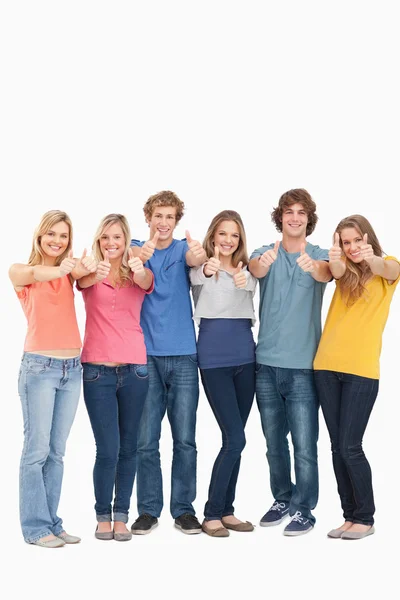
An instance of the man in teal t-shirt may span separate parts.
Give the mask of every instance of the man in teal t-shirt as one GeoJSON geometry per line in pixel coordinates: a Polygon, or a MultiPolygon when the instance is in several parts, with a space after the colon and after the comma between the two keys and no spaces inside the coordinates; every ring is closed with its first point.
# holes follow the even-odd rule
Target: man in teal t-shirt
{"type": "Polygon", "coordinates": [[[272,220],[278,231],[282,233],[282,240],[255,250],[249,264],[249,271],[260,280],[260,324],[256,354],[256,396],[267,446],[271,490],[275,501],[259,523],[263,526],[278,525],[287,515],[292,518],[283,533],[291,536],[304,534],[313,528],[316,519],[311,512],[318,500],[318,475],[317,452],[318,428],[318,402],[315,389],[312,365],[321,334],[321,312],[323,295],[327,281],[332,280],[328,265],[328,251],[306,242],[306,237],[312,233],[317,222],[316,206],[308,192],[303,189],[294,189],[283,194],[272,214],[272,220]],[[287,436],[290,431],[294,451],[295,485],[291,480],[290,454],[287,436]]]}

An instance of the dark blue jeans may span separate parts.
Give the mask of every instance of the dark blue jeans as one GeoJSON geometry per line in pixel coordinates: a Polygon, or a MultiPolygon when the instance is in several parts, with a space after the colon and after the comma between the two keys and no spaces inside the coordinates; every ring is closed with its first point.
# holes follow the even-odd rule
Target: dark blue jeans
{"type": "Polygon", "coordinates": [[[318,500],[318,473],[317,452],[318,430],[318,401],[315,387],[313,370],[281,368],[257,364],[256,369],[256,396],[261,418],[262,426],[267,445],[267,457],[269,465],[271,490],[275,500],[279,502],[290,502],[289,513],[292,517],[298,510],[314,524],[316,519],[311,513],[318,500]],[[291,463],[287,436],[290,431],[294,454],[295,485],[291,480],[291,463]]]}
{"type": "Polygon", "coordinates": [[[139,514],[147,513],[155,517],[160,517],[163,505],[162,477],[159,447],[162,421],[167,411],[173,441],[173,454],[171,478],[171,490],[170,511],[174,519],[185,513],[195,514],[193,503],[196,496],[196,471],[197,453],[195,440],[196,416],[199,395],[197,355],[181,355],[179,356],[148,356],[149,388],[140,425],[138,449],[137,490],[139,514]]]}
{"type": "Polygon", "coordinates": [[[315,372],[315,378],[319,399],[330,436],[332,453],[333,465],[345,520],[366,525],[371,525],[375,522],[373,517],[375,510],[370,466],[362,448],[362,440],[375,401],[378,393],[379,380],[362,377],[338,372],[321,370],[315,372]]]}
{"type": "Polygon", "coordinates": [[[111,521],[111,503],[115,486],[115,494],[113,509],[113,517],[115,521],[127,522],[133,485],[136,471],[137,442],[139,425],[148,388],[148,370],[146,365],[126,365],[115,367],[83,363],[83,384],[84,398],[96,443],[96,458],[93,475],[96,502],[95,508],[98,521],[111,521]]]}
{"type": "Polygon", "coordinates": [[[253,402],[255,390],[255,362],[246,365],[205,369],[200,370],[205,392],[222,434],[222,447],[214,464],[209,489],[208,500],[205,506],[204,513],[206,520],[219,520],[224,516],[235,514],[233,504],[240,465],[241,453],[245,446],[246,442],[244,430],[253,402]]]}

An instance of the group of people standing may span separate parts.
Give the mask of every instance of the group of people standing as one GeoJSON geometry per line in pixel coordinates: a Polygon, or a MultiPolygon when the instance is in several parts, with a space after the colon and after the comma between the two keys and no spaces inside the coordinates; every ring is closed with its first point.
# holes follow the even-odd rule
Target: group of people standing
{"type": "Polygon", "coordinates": [[[172,236],[184,213],[184,203],[170,190],[151,195],[143,208],[150,238],[144,242],[132,239],[127,219],[121,214],[108,214],[99,225],[90,255],[72,256],[73,227],[66,212],[46,212],[35,232],[28,264],[13,264],[9,274],[29,324],[19,376],[19,387],[24,419],[24,443],[20,471],[20,518],[25,542],[51,548],[79,542],[81,538],[67,533],[57,512],[61,489],[65,448],[78,403],[83,369],[83,393],[96,444],[96,457],[93,475],[98,539],[127,541],[135,534],[148,534],[157,526],[164,502],[159,447],[162,420],[167,412],[173,439],[170,510],[176,526],[185,534],[205,533],[213,537],[229,537],[230,531],[251,532],[255,526],[234,516],[234,502],[247,421],[255,395],[266,441],[273,504],[260,521],[261,526],[274,526],[289,518],[283,533],[291,537],[309,532],[316,522],[312,512],[318,501],[318,412],[320,404],[331,439],[333,463],[345,523],[327,533],[334,538],[359,539],[374,533],[374,506],[371,470],[362,448],[363,437],[378,391],[381,342],[391,300],[400,276],[400,261],[384,254],[370,223],[360,215],[349,216],[338,223],[329,252],[305,240],[314,230],[318,219],[314,201],[304,188],[284,192],[271,216],[281,240],[261,247],[248,256],[245,229],[239,213],[228,209],[213,217],[203,243],[192,239],[188,230],[183,241],[172,236]],[[199,394],[199,370],[204,391],[222,434],[222,447],[214,463],[202,525],[198,520],[193,505],[196,494],[196,416],[199,394]],[[75,314],[73,283],[84,299],[86,320],[83,350],[75,314]],[[320,325],[324,289],[332,279],[337,284],[323,331],[320,325]],[[137,485],[138,519],[127,529],[129,509],[135,475],[137,485]],[[253,301],[258,281],[260,286],[259,331],[256,345],[251,330],[256,321],[253,301]],[[288,433],[293,445],[295,483],[292,479],[288,433]],[[197,342],[194,321],[199,325],[197,342]]]}

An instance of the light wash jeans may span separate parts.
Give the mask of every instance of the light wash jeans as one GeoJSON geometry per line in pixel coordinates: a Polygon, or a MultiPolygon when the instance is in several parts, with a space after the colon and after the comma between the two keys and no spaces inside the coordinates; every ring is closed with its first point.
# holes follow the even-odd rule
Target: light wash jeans
{"type": "Polygon", "coordinates": [[[26,542],[31,543],[50,534],[58,535],[63,530],[61,518],[57,516],[63,473],[63,457],[65,453],[66,442],[75,416],[80,394],[82,369],[79,357],[64,360],[24,352],[19,377],[19,393],[22,405],[24,425],[24,444],[20,467],[20,518],[23,535],[26,542]]]}

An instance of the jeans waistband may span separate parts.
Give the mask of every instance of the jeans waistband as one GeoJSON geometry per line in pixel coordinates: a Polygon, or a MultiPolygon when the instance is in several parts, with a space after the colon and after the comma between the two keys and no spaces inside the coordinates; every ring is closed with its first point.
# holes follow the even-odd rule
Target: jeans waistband
{"type": "Polygon", "coordinates": [[[121,365],[114,367],[98,364],[87,362],[82,363],[84,368],[91,367],[89,368],[98,369],[100,373],[105,375],[109,374],[113,374],[134,372],[137,367],[146,367],[146,364],[127,364],[121,365]]]}
{"type": "Polygon", "coordinates": [[[32,360],[37,363],[52,367],[61,368],[74,368],[81,365],[80,356],[69,358],[63,359],[51,357],[48,356],[24,352],[22,359],[22,363],[32,360]]]}

